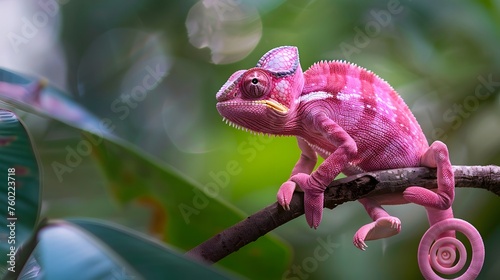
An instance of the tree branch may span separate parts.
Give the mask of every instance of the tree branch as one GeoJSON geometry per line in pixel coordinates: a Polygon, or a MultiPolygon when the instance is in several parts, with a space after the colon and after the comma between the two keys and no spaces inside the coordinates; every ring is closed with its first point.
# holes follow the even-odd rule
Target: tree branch
{"type": "MultiPolygon", "coordinates": [[[[250,216],[246,219],[224,230],[186,253],[190,257],[209,263],[214,263],[278,227],[304,214],[303,193],[295,191],[290,206],[290,211],[285,211],[277,202],[250,216]]],[[[436,189],[436,170],[423,167],[416,168],[406,168],[363,173],[333,181],[325,192],[325,207],[331,209],[345,202],[358,200],[363,197],[371,197],[384,194],[400,194],[409,186],[419,186],[431,189],[436,189]]],[[[479,188],[488,190],[500,197],[500,166],[453,166],[455,175],[455,188],[479,188]]]]}

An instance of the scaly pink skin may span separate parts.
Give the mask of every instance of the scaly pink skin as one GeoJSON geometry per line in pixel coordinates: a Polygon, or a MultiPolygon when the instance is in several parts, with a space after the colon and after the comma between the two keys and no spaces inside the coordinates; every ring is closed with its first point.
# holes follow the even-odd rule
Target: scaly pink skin
{"type": "MultiPolygon", "coordinates": [[[[388,237],[398,233],[401,227],[399,219],[391,216],[382,208],[381,204],[401,204],[411,202],[439,211],[428,211],[429,221],[432,224],[453,216],[451,207],[454,197],[454,176],[446,145],[438,141],[429,146],[418,123],[407,106],[391,86],[372,72],[350,63],[340,61],[318,62],[303,73],[299,61],[298,51],[296,47],[285,46],[276,48],[266,53],[253,69],[236,71],[217,93],[217,109],[227,122],[234,126],[265,134],[296,136],[302,153],[292,172],[291,176],[280,188],[277,195],[278,202],[287,210],[294,191],[297,187],[304,192],[304,199],[306,220],[311,227],[317,228],[322,218],[325,188],[341,172],[348,175],[369,171],[396,168],[422,166],[437,168],[438,186],[436,192],[419,187],[408,187],[402,196],[388,196],[359,199],[374,222],[361,227],[356,233],[353,240],[355,246],[363,250],[367,247],[364,241],[388,237]],[[318,155],[326,160],[313,172],[318,155]]],[[[442,235],[454,235],[453,231],[442,235]]]]}

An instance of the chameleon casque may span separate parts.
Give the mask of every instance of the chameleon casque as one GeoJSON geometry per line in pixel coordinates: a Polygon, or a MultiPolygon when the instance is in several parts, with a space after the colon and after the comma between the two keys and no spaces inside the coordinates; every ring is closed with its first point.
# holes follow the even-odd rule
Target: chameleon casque
{"type": "MultiPolygon", "coordinates": [[[[388,214],[380,205],[415,203],[426,207],[430,224],[453,217],[451,206],[454,199],[454,176],[446,144],[436,141],[429,145],[417,121],[403,100],[388,83],[370,71],[350,63],[342,61],[319,61],[303,72],[300,66],[298,48],[291,46],[283,46],[268,51],[258,62],[255,68],[234,72],[216,95],[218,111],[225,121],[236,127],[259,133],[274,135],[296,136],[301,154],[288,180],[281,185],[277,194],[277,201],[287,210],[293,193],[296,189],[304,192],[305,217],[310,227],[317,228],[321,222],[325,189],[339,173],[352,175],[367,171],[423,166],[437,169],[438,188],[432,191],[416,186],[409,186],[402,195],[390,195],[359,199],[373,221],[363,226],[354,234],[353,245],[363,250],[367,247],[365,241],[388,237],[400,233],[401,220],[388,214]],[[324,158],[324,162],[314,171],[318,155],[324,158]]],[[[455,236],[454,231],[447,231],[441,236],[455,236]]]]}

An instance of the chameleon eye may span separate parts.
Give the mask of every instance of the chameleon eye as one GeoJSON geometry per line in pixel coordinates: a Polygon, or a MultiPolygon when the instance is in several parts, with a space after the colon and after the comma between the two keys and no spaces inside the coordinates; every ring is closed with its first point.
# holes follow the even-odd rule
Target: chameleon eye
{"type": "Polygon", "coordinates": [[[254,69],[256,70],[251,70],[244,74],[242,78],[241,89],[243,96],[252,99],[262,97],[270,91],[271,83],[271,79],[267,73],[258,69],[254,69]]]}

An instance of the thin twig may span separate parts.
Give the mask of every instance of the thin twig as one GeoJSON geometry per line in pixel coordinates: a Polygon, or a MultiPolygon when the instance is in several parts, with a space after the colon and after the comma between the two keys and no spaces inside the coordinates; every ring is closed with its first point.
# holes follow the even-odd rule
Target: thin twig
{"type": "MultiPolygon", "coordinates": [[[[238,223],[226,229],[187,252],[186,255],[198,260],[209,263],[214,263],[243,247],[276,228],[304,214],[303,193],[295,192],[290,205],[290,210],[286,211],[277,203],[268,206],[238,223]]],[[[436,170],[423,167],[417,168],[405,168],[364,173],[336,180],[325,190],[325,207],[332,209],[343,203],[356,200],[363,197],[371,197],[386,194],[396,194],[401,193],[409,186],[419,186],[431,189],[436,189],[436,170]]],[[[500,166],[454,166],[455,188],[479,188],[489,190],[500,197],[500,166]]]]}

